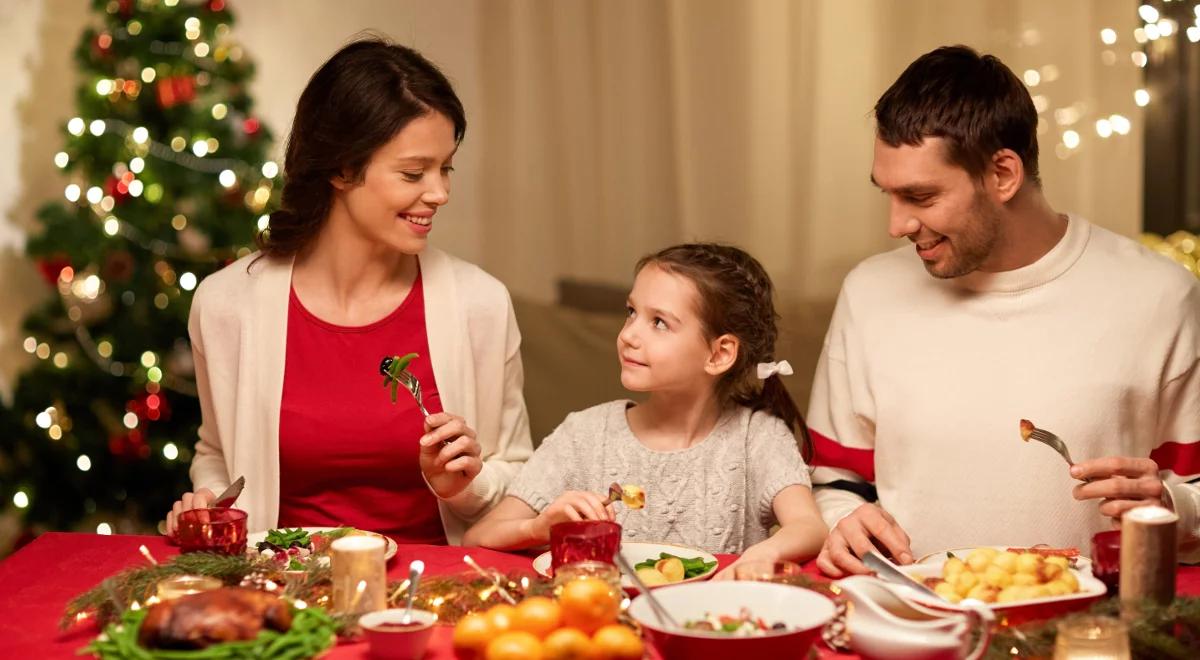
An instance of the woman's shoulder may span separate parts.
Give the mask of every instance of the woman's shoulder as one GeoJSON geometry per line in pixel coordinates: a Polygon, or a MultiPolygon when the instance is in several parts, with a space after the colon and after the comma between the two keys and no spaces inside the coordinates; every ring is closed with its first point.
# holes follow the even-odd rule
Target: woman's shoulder
{"type": "Polygon", "coordinates": [[[421,254],[420,261],[427,277],[437,279],[448,274],[462,293],[476,294],[483,298],[491,298],[500,297],[507,300],[507,289],[501,281],[476,264],[436,248],[429,247],[421,254]]]}
{"type": "Polygon", "coordinates": [[[202,280],[194,293],[192,303],[194,310],[202,309],[206,312],[236,313],[240,311],[252,311],[255,307],[255,298],[263,293],[265,289],[277,289],[282,293],[286,293],[290,271],[291,259],[265,256],[260,252],[254,252],[230,263],[202,280]]]}

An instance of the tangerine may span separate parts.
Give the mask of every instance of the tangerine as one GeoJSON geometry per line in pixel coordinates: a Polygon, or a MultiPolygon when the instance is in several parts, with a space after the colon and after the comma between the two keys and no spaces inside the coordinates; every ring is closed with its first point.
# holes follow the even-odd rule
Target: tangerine
{"type": "Polygon", "coordinates": [[[545,660],[590,660],[596,657],[595,650],[591,639],[584,633],[576,628],[564,627],[549,634],[543,641],[543,651],[545,660]]]}
{"type": "Polygon", "coordinates": [[[538,596],[528,598],[517,605],[513,616],[512,629],[530,632],[540,638],[544,638],[552,632],[560,627],[562,622],[562,609],[558,603],[552,599],[538,596]]]}
{"type": "Polygon", "coordinates": [[[587,577],[569,582],[564,586],[559,599],[564,624],[577,628],[588,634],[593,633],[604,626],[615,622],[620,609],[620,599],[607,582],[594,577],[587,577]]]}
{"type": "Polygon", "coordinates": [[[609,624],[597,630],[592,639],[592,645],[599,657],[605,660],[639,660],[643,657],[644,647],[642,640],[631,628],[620,624],[609,624]]]}
{"type": "Polygon", "coordinates": [[[531,633],[523,631],[508,631],[499,635],[488,644],[486,650],[486,660],[541,660],[543,656],[541,641],[531,633]]]}
{"type": "Polygon", "coordinates": [[[516,608],[511,605],[501,603],[491,607],[484,614],[494,631],[498,634],[512,629],[516,612],[516,608]]]}
{"type": "Polygon", "coordinates": [[[496,636],[496,632],[484,614],[478,613],[471,613],[462,618],[455,627],[453,633],[453,646],[459,657],[482,657],[489,642],[496,636]]]}

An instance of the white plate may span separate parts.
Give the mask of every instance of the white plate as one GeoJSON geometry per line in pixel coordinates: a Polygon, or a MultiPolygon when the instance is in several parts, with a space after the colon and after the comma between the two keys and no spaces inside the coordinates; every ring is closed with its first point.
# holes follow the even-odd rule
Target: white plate
{"type": "MultiPolygon", "coordinates": [[[[1076,601],[1100,598],[1107,592],[1106,586],[1092,574],[1090,560],[1069,569],[1075,576],[1079,584],[1079,589],[1076,593],[1003,603],[988,603],[989,608],[999,611],[1021,608],[1031,605],[1047,605],[1064,604],[1076,601]]],[[[929,577],[941,577],[943,564],[946,560],[946,551],[924,556],[920,562],[898,567],[901,571],[920,582],[929,577]]],[[[941,599],[920,594],[918,598],[924,603],[938,607],[945,607],[949,603],[941,599]]],[[[965,560],[968,552],[975,548],[962,548],[948,551],[965,560]]],[[[993,546],[1003,551],[1010,546],[993,546]]]]}
{"type": "MultiPolygon", "coordinates": [[[[622,542],[620,553],[632,566],[651,558],[657,559],[661,553],[665,552],[683,558],[691,558],[700,557],[706,562],[717,562],[716,557],[710,553],[689,547],[664,543],[636,542],[622,542]]],[[[537,557],[533,561],[533,569],[542,576],[551,577],[550,568],[552,561],[551,554],[548,550],[537,557]]],[[[701,575],[668,584],[673,585],[706,580],[714,575],[718,567],[714,567],[701,575]]],[[[635,589],[635,585],[628,575],[622,574],[622,586],[628,589],[635,589]]]]}
{"type": "MultiPolygon", "coordinates": [[[[374,536],[378,536],[384,539],[386,544],[384,553],[385,561],[389,560],[397,554],[398,550],[398,546],[395,541],[388,537],[377,533],[360,530],[361,533],[374,536]]],[[[254,532],[247,535],[247,548],[251,549],[256,548],[258,543],[266,540],[267,532],[254,532]]],[[[302,529],[310,534],[321,532],[327,532],[340,528],[334,527],[303,527],[302,529]]]]}

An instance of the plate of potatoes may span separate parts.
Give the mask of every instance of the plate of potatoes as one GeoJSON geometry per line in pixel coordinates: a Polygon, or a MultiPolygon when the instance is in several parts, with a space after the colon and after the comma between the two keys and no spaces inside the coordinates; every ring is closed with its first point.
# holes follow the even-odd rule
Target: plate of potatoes
{"type": "Polygon", "coordinates": [[[956,549],[932,554],[911,565],[900,567],[905,573],[929,587],[946,602],[956,605],[967,598],[985,603],[998,613],[1034,606],[1049,606],[1041,609],[1048,614],[1086,606],[1106,593],[1106,586],[1092,575],[1090,561],[1085,558],[1043,551],[1039,552],[1037,548],[1011,548],[1000,545],[956,549]]]}

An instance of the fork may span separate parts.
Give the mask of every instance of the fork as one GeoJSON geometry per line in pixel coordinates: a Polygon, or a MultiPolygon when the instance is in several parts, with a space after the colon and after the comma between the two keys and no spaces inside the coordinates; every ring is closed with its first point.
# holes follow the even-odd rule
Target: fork
{"type": "Polygon", "coordinates": [[[431,415],[423,405],[421,384],[413,374],[406,370],[402,370],[397,375],[397,380],[412,394],[417,404],[419,409],[424,417],[428,417],[431,415]]]}
{"type": "MultiPolygon", "coordinates": [[[[1070,455],[1069,450],[1064,441],[1052,432],[1032,425],[1028,420],[1021,420],[1022,436],[1026,441],[1032,439],[1044,444],[1053,449],[1062,456],[1069,466],[1073,467],[1075,464],[1070,455]]],[[[1084,478],[1080,481],[1088,482],[1091,479],[1084,478]]]]}

